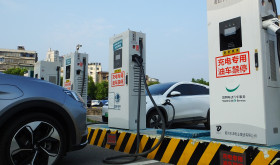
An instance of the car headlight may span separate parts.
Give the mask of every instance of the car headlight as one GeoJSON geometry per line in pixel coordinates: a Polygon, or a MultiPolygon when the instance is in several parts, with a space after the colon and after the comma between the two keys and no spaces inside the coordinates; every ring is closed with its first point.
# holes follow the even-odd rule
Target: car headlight
{"type": "Polygon", "coordinates": [[[74,91],[66,90],[64,90],[65,93],[77,101],[82,103],[85,104],[83,99],[79,94],[74,91]]]}

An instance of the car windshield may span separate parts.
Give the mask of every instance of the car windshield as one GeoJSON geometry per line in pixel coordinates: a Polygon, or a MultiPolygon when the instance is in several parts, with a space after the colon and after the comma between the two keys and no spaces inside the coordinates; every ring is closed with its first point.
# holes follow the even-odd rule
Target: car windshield
{"type": "MultiPolygon", "coordinates": [[[[149,86],[149,90],[152,96],[153,95],[161,95],[165,93],[168,89],[176,83],[177,82],[168,82],[170,83],[165,83],[157,84],[149,86]]],[[[146,91],[146,95],[148,95],[147,93],[146,91]]]]}

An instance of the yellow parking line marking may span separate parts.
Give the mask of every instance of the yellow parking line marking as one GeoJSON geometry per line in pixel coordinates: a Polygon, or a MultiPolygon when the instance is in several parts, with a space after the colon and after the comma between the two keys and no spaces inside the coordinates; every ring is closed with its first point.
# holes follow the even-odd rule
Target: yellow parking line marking
{"type": "Polygon", "coordinates": [[[254,160],[251,164],[252,165],[268,165],[275,156],[277,153],[277,151],[270,150],[270,151],[267,152],[267,153],[269,156],[265,158],[263,151],[260,151],[257,156],[256,156],[254,160]]]}
{"type": "MultiPolygon", "coordinates": [[[[148,154],[147,158],[151,159],[155,159],[154,158],[161,144],[154,150],[154,151],[148,154]]],[[[155,139],[154,143],[153,144],[152,148],[155,146],[158,141],[158,139],[155,139]]]]}
{"type": "Polygon", "coordinates": [[[94,142],[98,133],[99,129],[95,129],[91,140],[90,143],[92,146],[94,142]]]}
{"type": "Polygon", "coordinates": [[[105,136],[107,132],[106,130],[103,130],[99,139],[97,146],[99,146],[99,148],[102,144],[104,140],[105,136]]]}
{"type": "Polygon", "coordinates": [[[198,165],[201,165],[210,164],[211,161],[219,148],[221,144],[222,143],[216,143],[210,142],[205,151],[200,159],[200,162],[199,160],[198,165]]]}
{"type": "Polygon", "coordinates": [[[188,164],[189,161],[192,155],[197,147],[199,143],[200,142],[194,142],[192,141],[194,140],[190,139],[181,156],[177,164],[179,165],[183,165],[188,164]]]}
{"type": "Polygon", "coordinates": [[[126,134],[126,132],[122,132],[119,137],[117,141],[117,143],[114,149],[115,151],[119,151],[121,145],[126,134]]]}
{"type": "Polygon", "coordinates": [[[131,135],[128,141],[124,151],[125,153],[129,153],[133,144],[136,137],[136,134],[131,134],[131,135]]]}
{"type": "Polygon", "coordinates": [[[246,149],[244,149],[238,146],[233,146],[231,150],[230,151],[230,152],[243,153],[244,153],[246,149]]]}
{"type": "Polygon", "coordinates": [[[172,156],[180,141],[180,139],[171,139],[171,140],[168,145],[161,160],[161,162],[168,163],[169,163],[170,160],[172,156]]]}
{"type": "Polygon", "coordinates": [[[145,135],[143,135],[139,145],[139,153],[142,153],[148,141],[149,137],[145,135]]]}

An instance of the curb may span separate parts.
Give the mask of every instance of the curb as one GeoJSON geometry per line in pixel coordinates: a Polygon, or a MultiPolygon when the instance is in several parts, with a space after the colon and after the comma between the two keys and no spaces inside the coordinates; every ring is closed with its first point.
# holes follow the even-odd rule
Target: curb
{"type": "MultiPolygon", "coordinates": [[[[280,164],[280,150],[271,148],[250,146],[236,145],[238,144],[231,145],[227,143],[197,139],[183,139],[170,137],[166,137],[157,149],[147,155],[146,158],[160,161],[164,163],[179,164],[196,164],[200,165],[209,164],[214,165],[223,164],[239,165],[243,164],[260,165],[275,165],[280,164]],[[228,153],[223,155],[224,152],[228,153]],[[243,157],[237,155],[243,155],[243,157]]],[[[123,131],[106,129],[102,128],[88,128],[88,141],[90,145],[94,145],[105,148],[127,153],[135,153],[136,147],[136,134],[123,131]],[[107,133],[116,134],[117,138],[117,142],[115,146],[106,144],[107,133]]],[[[140,135],[140,153],[149,150],[152,146],[156,144],[158,140],[155,136],[147,135],[140,135]]]]}

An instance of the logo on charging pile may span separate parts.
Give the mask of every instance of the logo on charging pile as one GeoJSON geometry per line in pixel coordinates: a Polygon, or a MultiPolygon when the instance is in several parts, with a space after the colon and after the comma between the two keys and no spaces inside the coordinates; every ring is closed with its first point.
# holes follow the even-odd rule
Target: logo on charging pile
{"type": "Polygon", "coordinates": [[[216,57],[215,61],[216,65],[216,78],[230,77],[233,76],[247,75],[250,74],[250,64],[249,51],[245,52],[244,52],[236,54],[225,56],[216,57]]]}
{"type": "Polygon", "coordinates": [[[123,70],[122,72],[114,73],[111,74],[111,87],[124,86],[125,84],[125,73],[123,70]]]}
{"type": "Polygon", "coordinates": [[[115,102],[118,103],[120,102],[120,95],[117,93],[115,97],[115,102]]]}

